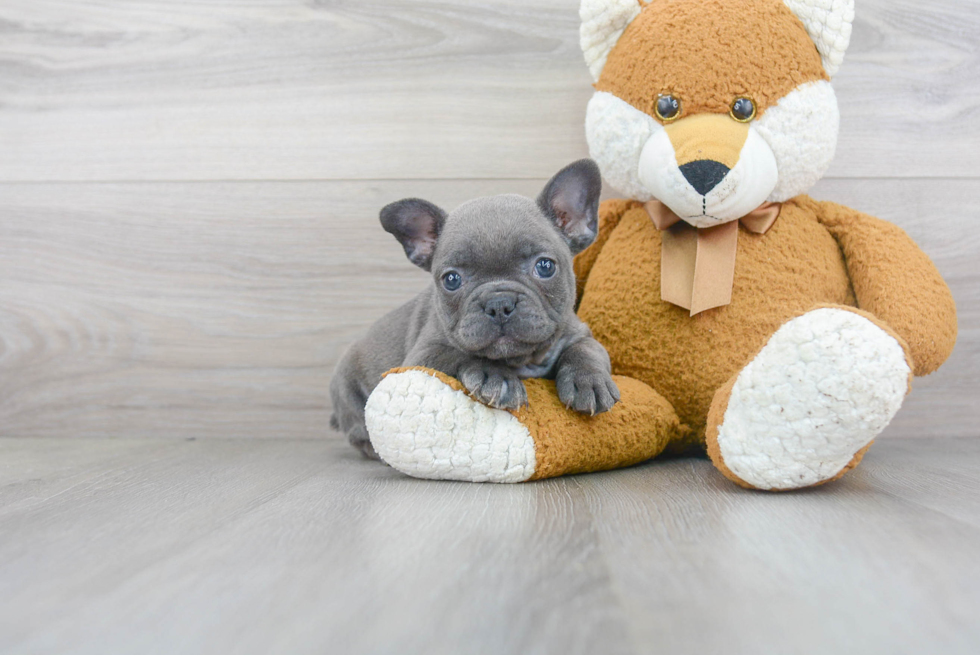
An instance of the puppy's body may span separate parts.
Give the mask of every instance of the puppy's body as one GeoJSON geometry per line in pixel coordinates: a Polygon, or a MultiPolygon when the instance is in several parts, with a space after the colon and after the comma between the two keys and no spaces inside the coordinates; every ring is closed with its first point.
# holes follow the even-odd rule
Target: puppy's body
{"type": "Polygon", "coordinates": [[[414,199],[391,204],[382,211],[382,224],[400,240],[412,262],[433,273],[433,283],[417,297],[382,318],[342,358],[330,387],[334,410],[332,425],[348,434],[351,443],[375,457],[364,423],[364,405],[385,371],[402,366],[428,367],[458,378],[475,397],[492,406],[511,410],[526,404],[527,396],[521,378],[556,377],[560,399],[578,412],[595,413],[608,410],[618,399],[607,353],[574,313],[575,285],[571,257],[595,239],[600,181],[594,163],[585,159],[561,171],[548,185],[537,202],[515,195],[478,199],[465,204],[447,216],[434,205],[414,199]]]}

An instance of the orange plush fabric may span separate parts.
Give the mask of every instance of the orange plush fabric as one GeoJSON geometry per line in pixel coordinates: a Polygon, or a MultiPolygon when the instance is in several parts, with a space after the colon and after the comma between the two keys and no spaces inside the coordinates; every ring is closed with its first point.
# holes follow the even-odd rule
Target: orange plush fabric
{"type": "Polygon", "coordinates": [[[584,289],[585,283],[599,253],[611,234],[614,228],[618,225],[620,217],[629,209],[643,206],[640,202],[625,200],[610,200],[601,204],[599,211],[599,229],[597,238],[590,248],[578,254],[574,261],[574,265],[577,284],[577,295],[580,300],[584,289]]]}
{"type": "Polygon", "coordinates": [[[837,240],[846,261],[858,304],[893,328],[909,346],[914,364],[915,375],[922,376],[934,372],[951,355],[957,336],[957,317],[955,303],[947,286],[927,255],[897,226],[835,203],[808,201],[820,221],[837,240]]]}
{"type": "Polygon", "coordinates": [[[804,83],[828,78],[822,66],[820,56],[801,23],[781,2],[732,2],[728,0],[706,0],[699,2],[680,0],[653,0],[627,28],[609,57],[595,89],[611,93],[652,116],[658,95],[670,93],[682,101],[682,117],[700,114],[726,114],[733,99],[746,95],[755,101],[760,116],[789,92],[804,83]]]}
{"type": "Polygon", "coordinates": [[[829,231],[817,220],[808,197],[785,202],[779,218],[766,235],[757,235],[740,228],[732,304],[691,317],[687,310],[661,301],[660,264],[661,235],[641,206],[626,210],[598,254],[586,251],[579,255],[594,258],[578,312],[611,355],[614,373],[640,379],[665,397],[675,408],[682,422],[693,428],[692,437],[703,444],[708,409],[716,390],[722,386],[756,354],[778,327],[791,318],[823,304],[856,306],[843,254],[829,231]]]}
{"type": "Polygon", "coordinates": [[[625,467],[645,461],[660,454],[670,443],[683,437],[688,431],[680,425],[676,414],[670,404],[654,391],[638,380],[614,376],[621,395],[621,401],[608,412],[591,417],[567,410],[558,399],[554,382],[549,380],[529,380],[525,382],[529,398],[529,407],[514,413],[528,429],[535,442],[536,468],[532,480],[625,467]]]}

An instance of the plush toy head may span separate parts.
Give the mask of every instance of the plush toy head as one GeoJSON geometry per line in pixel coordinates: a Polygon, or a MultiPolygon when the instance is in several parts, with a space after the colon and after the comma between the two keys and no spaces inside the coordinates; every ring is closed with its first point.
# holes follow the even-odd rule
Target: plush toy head
{"type": "Polygon", "coordinates": [[[596,92],[588,107],[586,122],[590,151],[609,183],[638,201],[658,200],[694,227],[709,227],[741,218],[766,202],[782,202],[807,191],[826,171],[835,152],[839,123],[837,101],[829,80],[841,63],[850,38],[854,0],[654,0],[643,5],[636,0],[582,0],[582,48],[596,83],[596,92]]]}

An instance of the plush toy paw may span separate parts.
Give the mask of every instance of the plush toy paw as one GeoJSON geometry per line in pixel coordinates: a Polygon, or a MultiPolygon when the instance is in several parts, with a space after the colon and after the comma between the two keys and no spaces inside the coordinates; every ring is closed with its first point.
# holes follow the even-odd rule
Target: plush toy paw
{"type": "Polygon", "coordinates": [[[394,468],[413,477],[462,481],[515,483],[528,480],[535,472],[535,444],[527,428],[509,412],[488,407],[472,398],[451,379],[429,371],[406,370],[387,375],[373,391],[366,404],[365,417],[372,444],[382,459],[394,468]]]}
{"type": "Polygon", "coordinates": [[[556,379],[557,392],[562,403],[567,407],[584,414],[593,415],[606,412],[611,409],[620,398],[620,393],[611,376],[606,372],[571,366],[565,366],[559,370],[556,379]]]}
{"type": "Polygon", "coordinates": [[[461,366],[459,372],[459,380],[474,397],[489,406],[500,409],[519,409],[527,404],[527,392],[523,383],[510,368],[483,361],[473,361],[461,366]]]}
{"type": "Polygon", "coordinates": [[[766,346],[730,383],[716,394],[708,423],[708,448],[713,461],[726,476],[744,486],[761,489],[781,490],[808,487],[835,479],[855,465],[872,440],[887,426],[907,394],[911,372],[903,347],[891,334],[860,314],[845,309],[827,308],[812,311],[786,323],[772,336],[766,346]]]}

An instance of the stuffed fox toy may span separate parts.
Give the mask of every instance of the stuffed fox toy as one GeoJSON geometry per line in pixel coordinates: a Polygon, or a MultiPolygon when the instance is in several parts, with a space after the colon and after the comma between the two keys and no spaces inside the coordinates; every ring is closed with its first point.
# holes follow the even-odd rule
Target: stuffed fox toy
{"type": "Polygon", "coordinates": [[[389,372],[367,402],[366,421],[374,448],[393,467],[419,478],[515,482],[628,466],[667,452],[706,450],[719,472],[742,487],[786,491],[826,483],[850,471],[899,409],[913,377],[933,373],[950,354],[957,336],[956,312],[951,293],[928,257],[898,227],[848,208],[802,195],[827,171],[836,147],[839,113],[830,78],[837,72],[850,39],[854,0],[582,0],[581,41],[596,90],[585,115],[590,151],[608,182],[630,198],[605,202],[600,208],[597,240],[574,260],[580,297],[578,313],[609,352],[622,400],[609,412],[591,417],[565,410],[550,380],[527,380],[529,405],[517,411],[494,410],[471,399],[457,381],[434,371],[419,369],[389,372]]]}

